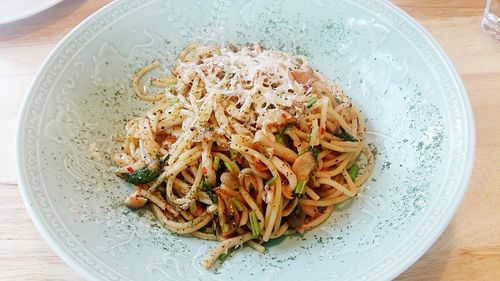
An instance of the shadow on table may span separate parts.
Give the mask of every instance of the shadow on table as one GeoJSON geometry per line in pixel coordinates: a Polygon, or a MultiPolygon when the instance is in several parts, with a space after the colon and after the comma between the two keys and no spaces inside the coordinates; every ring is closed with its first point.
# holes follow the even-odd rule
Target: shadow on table
{"type": "Polygon", "coordinates": [[[0,25],[0,42],[14,39],[18,37],[29,36],[29,34],[33,34],[41,32],[46,28],[68,17],[72,16],[72,12],[80,7],[80,6],[88,0],[67,0],[61,2],[54,6],[46,10],[27,18],[10,23],[0,25]]]}
{"type": "Polygon", "coordinates": [[[449,258],[451,250],[451,246],[454,239],[454,225],[450,224],[446,230],[428,251],[416,262],[412,266],[394,280],[399,281],[440,280],[446,268],[449,258]]]}

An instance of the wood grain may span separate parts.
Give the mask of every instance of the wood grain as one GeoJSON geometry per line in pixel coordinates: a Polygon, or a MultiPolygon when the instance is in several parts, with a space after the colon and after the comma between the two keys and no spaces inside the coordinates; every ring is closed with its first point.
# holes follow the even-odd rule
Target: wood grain
{"type": "MultiPolygon", "coordinates": [[[[500,273],[500,195],[498,188],[500,182],[500,42],[495,41],[482,32],[479,24],[484,6],[483,0],[419,0],[394,0],[395,4],[419,21],[438,41],[451,59],[464,80],[475,113],[477,135],[476,158],[472,180],[464,200],[456,216],[443,234],[430,250],[410,268],[400,276],[397,280],[498,280],[500,273]]],[[[81,277],[59,259],[37,232],[22,203],[17,185],[14,153],[16,120],[22,100],[37,69],[53,47],[75,26],[109,1],[67,0],[49,10],[22,21],[0,26],[0,127],[4,133],[0,139],[0,186],[3,202],[0,207],[0,280],[81,280],[81,277]]]]}

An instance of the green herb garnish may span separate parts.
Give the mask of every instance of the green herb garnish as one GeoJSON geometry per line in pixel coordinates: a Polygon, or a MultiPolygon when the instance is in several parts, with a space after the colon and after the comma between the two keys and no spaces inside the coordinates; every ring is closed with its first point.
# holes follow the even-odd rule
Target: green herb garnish
{"type": "Polygon", "coordinates": [[[359,173],[359,167],[355,162],[355,164],[351,166],[351,167],[348,171],[348,173],[353,181],[356,179],[359,173]]]}
{"type": "Polygon", "coordinates": [[[318,163],[318,152],[316,147],[312,146],[311,147],[310,145],[309,150],[311,153],[314,159],[316,166],[318,163]]]}
{"type": "Polygon", "coordinates": [[[164,156],[157,155],[158,161],[154,161],[147,166],[126,175],[125,181],[134,184],[143,184],[148,183],[153,181],[160,176],[162,168],[169,159],[171,154],[168,154],[164,156]]]}
{"type": "Polygon", "coordinates": [[[125,177],[125,181],[130,183],[133,184],[143,184],[148,183],[154,180],[159,177],[161,173],[159,169],[149,169],[148,167],[144,167],[134,172],[129,174],[125,177]]]}
{"type": "Polygon", "coordinates": [[[356,142],[357,140],[346,132],[342,127],[340,127],[339,132],[336,136],[340,138],[345,141],[356,142]]]}
{"type": "Polygon", "coordinates": [[[138,170],[130,173],[125,176],[125,181],[134,184],[143,184],[148,183],[153,181],[160,176],[162,168],[169,159],[171,154],[168,154],[162,157],[160,154],[157,154],[157,160],[152,161],[149,165],[138,170]]]}

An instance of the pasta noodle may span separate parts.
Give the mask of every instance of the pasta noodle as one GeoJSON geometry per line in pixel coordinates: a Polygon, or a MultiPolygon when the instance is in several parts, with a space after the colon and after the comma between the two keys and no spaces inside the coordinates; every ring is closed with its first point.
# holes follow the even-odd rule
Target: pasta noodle
{"type": "Polygon", "coordinates": [[[153,71],[160,66],[160,61],[155,61],[138,71],[132,82],[132,88],[139,98],[153,103],[150,110],[125,124],[126,136],[119,139],[122,143],[121,151],[115,156],[118,176],[135,185],[134,191],[124,201],[129,208],[140,208],[148,204],[160,223],[170,231],[180,234],[190,234],[201,239],[219,241],[219,245],[208,253],[202,264],[209,269],[222,254],[243,243],[260,252],[265,252],[264,242],[278,237],[296,232],[302,233],[326,221],[334,210],[334,205],[354,197],[371,174],[374,164],[374,156],[364,141],[365,124],[360,112],[338,86],[329,81],[311,68],[305,58],[274,50],[267,50],[258,45],[238,47],[232,45],[222,48],[210,45],[191,44],[182,51],[176,64],[169,73],[148,81],[153,71]]]}

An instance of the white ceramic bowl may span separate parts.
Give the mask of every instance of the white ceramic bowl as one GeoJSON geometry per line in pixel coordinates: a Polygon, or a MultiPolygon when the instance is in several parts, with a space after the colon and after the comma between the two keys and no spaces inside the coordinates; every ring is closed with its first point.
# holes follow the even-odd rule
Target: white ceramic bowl
{"type": "Polygon", "coordinates": [[[466,92],[458,75],[449,60],[431,36],[411,18],[388,2],[371,0],[335,1],[312,0],[291,2],[258,0],[246,1],[163,1],[132,0],[113,2],[80,24],[54,50],[40,69],[25,100],[19,122],[17,153],[20,186],[26,206],[41,234],[63,259],[86,278],[105,280],[265,280],[385,280],[397,276],[421,256],[445,229],[456,210],[466,189],[472,168],[474,147],[474,123],[466,92]],[[245,248],[211,271],[203,270],[199,263],[203,255],[214,243],[172,234],[152,222],[149,210],[131,212],[120,203],[131,188],[114,176],[110,156],[117,147],[110,136],[123,131],[124,121],[145,106],[134,97],[130,87],[130,78],[138,68],[155,59],[160,59],[166,65],[172,65],[181,48],[191,41],[219,43],[235,43],[260,42],[266,46],[304,55],[327,77],[338,82],[360,107],[367,118],[369,143],[376,147],[376,165],[373,175],[360,195],[349,203],[339,206],[328,222],[300,237],[295,236],[269,247],[269,251],[262,255],[245,248]]]}

